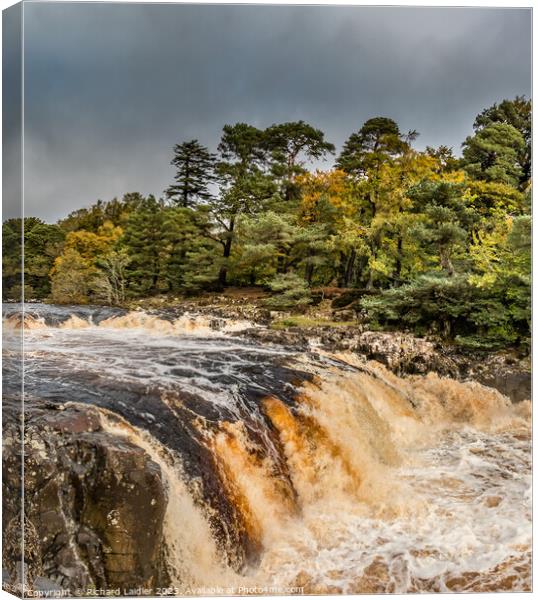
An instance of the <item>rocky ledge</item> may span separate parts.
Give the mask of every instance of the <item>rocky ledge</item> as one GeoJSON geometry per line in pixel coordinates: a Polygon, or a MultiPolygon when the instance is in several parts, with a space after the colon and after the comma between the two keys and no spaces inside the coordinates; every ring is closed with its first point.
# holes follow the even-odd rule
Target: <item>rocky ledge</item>
{"type": "Polygon", "coordinates": [[[240,332],[235,335],[245,335],[263,342],[282,345],[304,350],[315,347],[331,352],[353,352],[369,360],[375,360],[383,364],[400,376],[405,375],[425,374],[431,372],[461,380],[472,380],[496,389],[515,402],[531,399],[531,375],[529,359],[520,357],[513,352],[506,351],[495,353],[465,351],[459,348],[419,338],[407,333],[366,331],[360,326],[342,326],[340,327],[291,327],[281,330],[255,328],[240,332]]]}
{"type": "MultiPolygon", "coordinates": [[[[163,525],[167,494],[159,466],[140,448],[122,438],[103,431],[97,409],[78,405],[54,405],[27,399],[25,403],[25,543],[24,551],[28,583],[38,589],[68,589],[74,594],[76,590],[154,588],[168,583],[164,560],[163,525]]],[[[15,586],[20,579],[21,548],[20,543],[21,501],[20,405],[17,398],[7,398],[3,408],[4,431],[3,469],[4,477],[3,524],[4,533],[3,560],[8,582],[15,586]]]]}

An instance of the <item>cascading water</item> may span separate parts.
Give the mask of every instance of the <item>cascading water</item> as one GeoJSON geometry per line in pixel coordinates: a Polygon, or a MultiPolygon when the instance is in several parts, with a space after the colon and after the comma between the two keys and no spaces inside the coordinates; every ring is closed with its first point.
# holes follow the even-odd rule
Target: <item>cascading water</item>
{"type": "Polygon", "coordinates": [[[173,316],[88,308],[30,306],[24,318],[8,311],[3,315],[7,328],[25,327],[25,391],[35,401],[58,404],[92,405],[98,413],[102,429],[142,449],[158,465],[169,489],[164,525],[167,571],[176,593],[249,592],[362,593],[428,591],[530,590],[531,515],[530,404],[513,405],[497,392],[474,383],[460,383],[435,376],[399,378],[373,362],[365,364],[352,355],[327,355],[255,343],[226,333],[248,326],[194,315],[173,316]]]}

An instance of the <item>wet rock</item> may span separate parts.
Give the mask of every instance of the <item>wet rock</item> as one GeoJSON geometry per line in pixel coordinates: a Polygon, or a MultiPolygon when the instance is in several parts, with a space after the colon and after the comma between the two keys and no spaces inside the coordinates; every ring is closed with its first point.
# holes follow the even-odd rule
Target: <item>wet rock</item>
{"type": "Polygon", "coordinates": [[[430,372],[434,372],[442,376],[457,377],[459,372],[458,366],[451,357],[439,352],[435,344],[427,340],[417,338],[409,334],[400,333],[376,332],[369,331],[364,333],[360,336],[354,349],[355,351],[364,355],[370,360],[375,360],[382,363],[398,375],[407,374],[426,374],[430,372]]]}
{"type": "Polygon", "coordinates": [[[509,352],[500,352],[498,353],[471,358],[465,357],[460,360],[460,366],[465,378],[473,379],[487,386],[495,388],[515,402],[531,399],[531,371],[529,358],[520,358],[509,352]]]}
{"type": "Polygon", "coordinates": [[[275,344],[293,348],[299,350],[307,350],[309,346],[309,333],[300,328],[289,328],[280,330],[276,330],[265,328],[251,328],[231,334],[240,337],[247,337],[250,339],[254,339],[262,343],[275,344]]]}
{"type": "MultiPolygon", "coordinates": [[[[27,400],[25,408],[25,517],[36,534],[31,563],[40,567],[28,574],[29,584],[45,580],[64,589],[108,588],[167,585],[168,581],[163,554],[163,523],[167,496],[160,469],[143,450],[120,437],[103,432],[96,408],[65,404],[62,411],[52,406],[27,400]]],[[[4,448],[3,457],[4,479],[4,525],[20,521],[21,464],[19,406],[15,399],[8,400],[4,404],[4,448]]],[[[15,578],[20,551],[16,544],[4,549],[4,559],[11,578],[15,578]]]]}
{"type": "Polygon", "coordinates": [[[237,333],[266,343],[279,344],[302,351],[311,348],[321,348],[329,352],[351,352],[359,354],[368,360],[377,360],[399,376],[410,375],[425,375],[430,372],[464,381],[471,380],[496,389],[516,403],[531,398],[531,374],[529,360],[507,351],[494,353],[480,352],[471,352],[452,346],[444,345],[434,341],[416,337],[410,333],[392,332],[364,331],[360,324],[352,326],[291,327],[281,330],[261,328],[248,329],[237,333]]]}

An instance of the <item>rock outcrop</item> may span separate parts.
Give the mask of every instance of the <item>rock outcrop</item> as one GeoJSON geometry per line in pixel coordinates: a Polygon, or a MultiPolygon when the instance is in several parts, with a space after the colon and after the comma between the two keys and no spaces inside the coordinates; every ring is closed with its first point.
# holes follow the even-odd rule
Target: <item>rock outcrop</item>
{"type": "Polygon", "coordinates": [[[516,403],[531,398],[531,373],[528,359],[521,358],[510,352],[502,352],[494,353],[465,351],[458,348],[415,337],[411,333],[364,331],[361,325],[336,327],[291,327],[280,330],[261,328],[238,332],[237,335],[245,335],[263,342],[287,346],[299,350],[305,350],[309,347],[318,347],[330,352],[351,352],[359,354],[368,360],[375,360],[383,364],[399,376],[408,375],[424,375],[430,372],[461,380],[471,380],[496,389],[516,403]]]}
{"type": "MultiPolygon", "coordinates": [[[[34,581],[48,581],[73,593],[78,589],[131,589],[140,586],[151,588],[168,584],[168,578],[164,562],[163,524],[167,495],[160,468],[142,449],[119,437],[102,430],[98,410],[94,407],[70,404],[54,405],[27,399],[25,403],[25,438],[24,509],[27,535],[34,531],[30,546],[24,549],[28,584],[38,586],[34,581]]],[[[21,438],[20,405],[15,397],[4,402],[4,449],[3,453],[4,491],[4,566],[13,585],[20,579],[21,548],[16,534],[20,532],[21,510],[21,438]]]]}

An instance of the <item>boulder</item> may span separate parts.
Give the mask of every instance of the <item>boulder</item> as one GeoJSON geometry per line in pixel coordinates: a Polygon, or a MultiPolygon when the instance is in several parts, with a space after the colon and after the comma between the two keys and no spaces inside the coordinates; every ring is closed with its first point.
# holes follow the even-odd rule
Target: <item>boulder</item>
{"type": "MultiPolygon", "coordinates": [[[[28,583],[39,589],[39,581],[46,580],[72,592],[82,589],[108,589],[165,586],[169,581],[164,560],[163,522],[167,501],[167,491],[160,468],[143,449],[118,436],[106,432],[102,429],[98,409],[81,405],[50,405],[42,401],[25,400],[25,455],[24,502],[26,526],[25,537],[35,532],[25,547],[28,583]]],[[[21,552],[16,537],[21,519],[20,436],[19,404],[14,397],[4,403],[4,447],[3,458],[4,480],[4,531],[13,530],[12,540],[4,538],[4,564],[11,582],[15,583],[20,572],[21,552]]]]}

